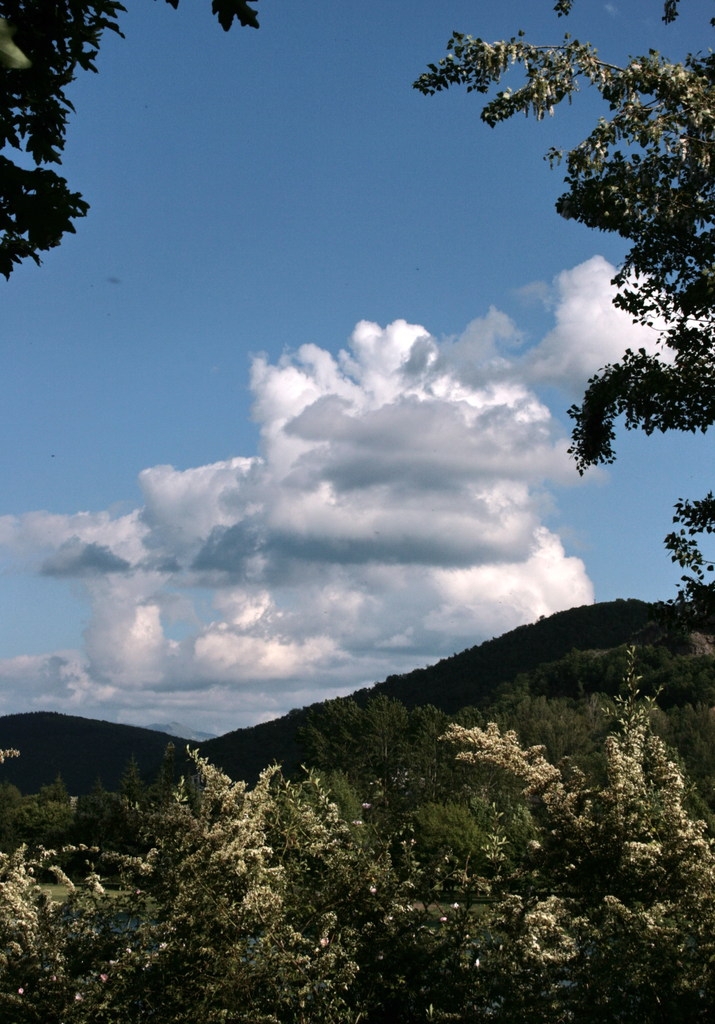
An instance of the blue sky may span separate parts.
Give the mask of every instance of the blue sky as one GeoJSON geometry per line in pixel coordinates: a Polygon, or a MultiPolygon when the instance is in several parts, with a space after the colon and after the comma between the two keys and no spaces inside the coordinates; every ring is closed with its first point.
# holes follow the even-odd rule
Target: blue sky
{"type": "Polygon", "coordinates": [[[651,343],[610,308],[609,278],[623,253],[621,241],[561,220],[552,209],[562,180],[542,159],[547,148],[581,139],[600,107],[588,92],[545,124],[523,119],[491,131],[479,121],[480,99],[457,91],[426,99],[410,87],[427,63],[440,58],[453,28],[496,40],[524,28],[534,41],[554,42],[567,30],[616,60],[652,47],[677,56],[704,45],[711,4],[690,0],[676,25],[664,28],[656,0],[579,0],[569,21],[555,18],[548,0],[507,3],[462,0],[300,4],[260,0],[261,30],[220,30],[206,2],[184,0],[176,12],[163,3],[134,3],[121,22],[126,38],[105,38],[97,74],[78,78],[63,173],[91,204],[89,215],[40,268],[25,265],[0,287],[3,312],[0,493],[0,713],[46,709],[140,724],[175,720],[214,732],[227,731],[426,663],[563,607],[618,597],[662,598],[672,594],[678,575],[662,546],[676,498],[706,493],[710,466],[704,438],[621,436],[616,466],[580,479],[566,457],[569,407],[590,374],[629,345],[651,343]]]}

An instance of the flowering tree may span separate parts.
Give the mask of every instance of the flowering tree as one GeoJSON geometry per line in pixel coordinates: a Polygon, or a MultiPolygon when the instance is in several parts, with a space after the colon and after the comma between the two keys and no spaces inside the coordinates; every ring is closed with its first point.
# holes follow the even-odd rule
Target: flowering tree
{"type": "Polygon", "coordinates": [[[567,760],[557,767],[547,761],[542,747],[523,748],[513,732],[502,733],[494,724],[480,730],[451,726],[446,737],[460,748],[457,756],[463,762],[494,765],[519,778],[540,830],[525,861],[517,873],[494,885],[498,898],[480,952],[479,991],[485,1019],[503,1021],[660,1022],[711,1020],[715,1007],[715,849],[703,823],[692,819],[685,808],[687,788],[682,774],[650,727],[650,703],[637,698],[637,681],[631,660],[627,695],[621,703],[616,730],[605,743],[607,782],[601,787],[591,785],[567,760]]]}
{"type": "Polygon", "coordinates": [[[123,1024],[127,1021],[166,1024],[301,1024],[410,1019],[384,1007],[410,1007],[414,1001],[407,980],[421,913],[406,902],[411,887],[399,881],[388,852],[365,841],[361,829],[342,820],[315,777],[309,775],[300,783],[287,782],[276,768],[265,770],[253,790],[233,781],[205,761],[196,759],[202,793],[197,807],[178,790],[176,800],[145,820],[153,845],[147,856],[121,858],[123,885],[120,895],[109,895],[91,870],[85,885],[76,886],[57,872],[66,887],[66,902],[53,904],[37,880],[42,863],[29,864],[24,848],[0,857],[0,1018],[18,1024],[123,1024]]]}
{"type": "Polygon", "coordinates": [[[121,959],[106,990],[107,1008],[122,1007],[127,1019],[137,1019],[137,992],[146,1019],[179,1022],[293,1022],[354,1020],[356,999],[369,1005],[368,978],[384,957],[404,909],[388,856],[375,855],[340,816],[316,779],[309,775],[302,783],[289,783],[275,767],[264,772],[253,790],[232,781],[205,761],[198,761],[203,791],[197,813],[179,801],[155,818],[155,846],[136,876],[151,909],[138,929],[131,953],[121,959]]]}
{"type": "Polygon", "coordinates": [[[31,863],[24,848],[0,857],[0,1019],[15,1024],[127,1024],[368,1024],[566,1022],[647,1024],[710,1021],[715,1010],[715,850],[703,824],[690,817],[685,779],[650,726],[651,704],[640,699],[631,661],[626,696],[619,705],[615,730],[605,740],[605,782],[591,782],[567,759],[553,766],[542,747],[523,747],[513,732],[451,725],[445,738],[458,747],[458,760],[519,780],[529,812],[532,840],[522,857],[508,857],[498,826],[476,865],[449,866],[449,884],[434,885],[433,873],[418,862],[420,844],[344,820],[315,775],[288,782],[276,766],[265,771],[251,790],[197,757],[198,799],[185,787],[144,819],[149,853],[119,858],[123,881],[119,894],[106,892],[91,863],[96,851],[84,849],[89,875],[80,886],[54,871],[65,888],[65,902],[53,902],[38,880],[54,859],[50,852],[31,863]]]}

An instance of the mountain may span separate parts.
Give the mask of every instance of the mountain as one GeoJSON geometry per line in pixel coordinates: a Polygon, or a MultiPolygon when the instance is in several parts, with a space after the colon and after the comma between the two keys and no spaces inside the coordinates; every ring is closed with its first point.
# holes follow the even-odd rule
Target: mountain
{"type": "Polygon", "coordinates": [[[131,759],[135,759],[144,779],[152,782],[158,771],[167,744],[172,741],[180,751],[187,743],[165,733],[142,728],[50,712],[33,712],[0,717],[0,749],[14,748],[20,750],[20,757],[8,759],[0,768],[0,780],[14,784],[24,793],[33,793],[61,776],[70,795],[81,795],[89,792],[99,778],[106,790],[117,790],[123,773],[131,759]]]}
{"type": "MultiPolygon", "coordinates": [[[[388,677],[385,681],[357,691],[352,696],[359,705],[380,694],[400,701],[409,708],[430,704],[450,714],[468,706],[485,704],[501,685],[545,662],[555,661],[575,650],[607,650],[631,641],[648,623],[650,606],[641,600],[619,600],[580,607],[557,613],[532,624],[521,626],[503,635],[442,660],[431,666],[388,677]]],[[[231,776],[253,781],[264,766],[274,760],[283,764],[290,772],[302,763],[297,733],[307,722],[311,708],[307,707],[270,722],[232,732],[201,745],[201,753],[231,776]]]]}
{"type": "Polygon", "coordinates": [[[392,676],[369,690],[371,696],[381,693],[399,700],[409,708],[430,703],[450,714],[470,705],[479,706],[491,697],[500,684],[509,682],[521,673],[529,672],[542,663],[558,660],[574,650],[607,650],[631,641],[648,623],[650,606],[641,600],[618,600],[580,607],[556,613],[535,623],[521,626],[503,635],[442,660],[434,665],[397,676],[392,676]]]}
{"type": "Polygon", "coordinates": [[[190,727],[180,722],[171,722],[167,723],[151,723],[146,728],[186,740],[190,740],[196,742],[202,742],[211,739],[216,738],[214,734],[207,733],[194,730],[190,727]]]}
{"type": "MultiPolygon", "coordinates": [[[[637,600],[621,600],[570,609],[521,627],[424,668],[388,677],[385,681],[357,691],[352,698],[361,704],[380,694],[402,701],[409,708],[430,703],[450,714],[467,705],[485,705],[500,686],[546,662],[556,661],[573,651],[606,650],[631,641],[647,625],[649,605],[637,600]]],[[[170,725],[159,731],[45,712],[0,716],[0,748],[17,747],[23,756],[7,761],[0,769],[0,780],[12,782],[26,793],[35,792],[61,774],[69,792],[78,795],[89,792],[98,777],[106,789],[116,789],[129,760],[135,758],[146,781],[155,778],[166,746],[171,741],[179,752],[186,744],[197,745],[192,736],[177,737],[169,734],[170,725]]],[[[262,768],[277,760],[290,772],[301,764],[299,729],[307,722],[311,707],[293,710],[279,719],[242,729],[200,743],[200,753],[233,777],[253,782],[262,768]]]]}

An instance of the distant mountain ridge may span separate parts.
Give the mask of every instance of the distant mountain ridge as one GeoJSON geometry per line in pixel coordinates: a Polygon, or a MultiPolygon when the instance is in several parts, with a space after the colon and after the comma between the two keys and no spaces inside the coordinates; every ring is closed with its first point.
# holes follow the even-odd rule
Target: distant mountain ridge
{"type": "Polygon", "coordinates": [[[216,738],[216,734],[207,733],[195,730],[183,723],[177,722],[170,722],[168,723],[150,723],[146,728],[186,740],[201,742],[216,738]]]}
{"type": "MultiPolygon", "coordinates": [[[[555,661],[575,650],[606,650],[632,641],[647,624],[649,604],[631,599],[584,606],[555,614],[449,657],[431,666],[388,677],[385,681],[355,692],[351,697],[361,704],[380,693],[403,702],[409,708],[430,703],[449,714],[469,705],[484,705],[501,685],[545,662],[555,661]]],[[[47,712],[0,716],[0,748],[17,747],[23,756],[10,760],[0,767],[0,779],[15,783],[24,793],[35,792],[61,775],[69,792],[78,795],[89,792],[99,777],[105,788],[116,790],[128,762],[134,756],[146,780],[155,778],[167,743],[173,742],[178,753],[187,743],[193,747],[197,740],[158,731],[47,712]]],[[[200,743],[200,752],[232,777],[253,781],[263,767],[278,760],[290,771],[300,766],[299,728],[306,723],[311,707],[293,710],[279,719],[235,731],[200,743]]]]}
{"type": "Polygon", "coordinates": [[[0,767],[0,780],[12,783],[25,793],[32,793],[53,782],[59,773],[71,795],[87,794],[99,779],[106,790],[117,790],[123,773],[131,759],[135,759],[143,776],[150,779],[156,775],[168,742],[173,742],[180,751],[187,743],[168,734],[149,729],[51,712],[29,712],[0,717],[0,748],[19,748],[21,757],[9,759],[0,767]]]}

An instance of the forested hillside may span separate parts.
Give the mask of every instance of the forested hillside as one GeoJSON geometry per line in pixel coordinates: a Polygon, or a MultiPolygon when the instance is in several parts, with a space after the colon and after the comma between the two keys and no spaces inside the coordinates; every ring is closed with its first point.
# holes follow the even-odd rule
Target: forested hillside
{"type": "Polygon", "coordinates": [[[133,1020],[191,1024],[197,1020],[259,1022],[412,1024],[422,1021],[613,1021],[708,1021],[715,994],[712,975],[715,862],[712,837],[713,776],[700,774],[696,791],[659,733],[674,725],[715,750],[710,706],[674,705],[666,712],[640,693],[639,662],[633,647],[610,652],[582,654],[538,669],[502,690],[488,710],[466,709],[453,718],[431,705],[411,709],[379,692],[364,702],[337,699],[311,709],[300,738],[309,767],[290,778],[275,767],[264,771],[253,788],[232,780],[209,762],[196,758],[192,775],[179,781],[169,747],[154,785],[145,786],[135,769],[126,772],[116,795],[98,788],[73,804],[60,782],[24,799],[6,783],[1,789],[0,932],[8,937],[1,963],[0,1004],[12,1024],[94,1024],[133,1020]],[[622,672],[619,695],[547,696],[539,691],[579,676],[578,666],[622,672]],[[55,879],[54,903],[40,883],[55,879]]]}
{"type": "MultiPolygon", "coordinates": [[[[518,673],[533,670],[543,662],[551,662],[574,650],[609,649],[632,640],[647,623],[649,606],[637,600],[618,600],[567,610],[518,628],[430,666],[399,676],[392,676],[372,687],[361,689],[351,696],[361,707],[378,695],[397,700],[410,710],[428,704],[448,713],[454,713],[466,706],[484,706],[492,700],[500,685],[510,682],[518,673]]],[[[313,709],[297,709],[283,718],[248,729],[238,730],[202,744],[201,751],[235,778],[255,779],[266,763],[267,755],[292,769],[299,765],[304,755],[297,741],[299,731],[306,723],[309,711],[320,709],[317,704],[313,709]]]]}
{"type": "Polygon", "coordinates": [[[542,618],[538,623],[521,626],[499,637],[473,647],[424,669],[418,669],[400,676],[391,676],[383,683],[377,685],[370,693],[379,692],[399,700],[410,708],[430,703],[451,714],[468,705],[480,705],[492,698],[497,687],[514,679],[519,673],[531,671],[539,664],[558,660],[573,650],[606,650],[631,641],[648,622],[649,606],[643,602],[631,599],[600,603],[571,609],[542,618]]]}
{"type": "MultiPolygon", "coordinates": [[[[351,698],[361,708],[378,695],[397,701],[410,711],[428,704],[451,716],[467,706],[485,710],[512,693],[528,692],[533,696],[575,697],[593,692],[616,694],[622,670],[622,657],[611,661],[589,653],[609,650],[637,639],[648,619],[648,605],[636,600],[619,600],[565,611],[517,629],[434,664],[357,691],[351,698]]],[[[149,730],[51,713],[35,713],[0,717],[0,745],[20,748],[22,757],[3,766],[3,778],[29,794],[61,777],[71,794],[88,794],[99,778],[107,789],[116,789],[130,758],[134,758],[146,779],[151,780],[158,769],[166,743],[174,742],[180,758],[186,742],[149,730]]],[[[322,705],[299,709],[273,721],[238,730],[200,744],[200,751],[234,778],[254,781],[267,764],[278,761],[291,773],[307,758],[300,734],[322,705]]],[[[662,647],[655,648],[643,647],[641,659],[648,687],[664,687],[660,700],[670,705],[696,705],[713,697],[711,658],[676,657],[662,647]]]]}
{"type": "Polygon", "coordinates": [[[172,742],[182,751],[185,741],[157,731],[50,712],[34,712],[0,717],[0,748],[19,748],[22,757],[7,762],[2,768],[2,780],[16,785],[25,793],[36,793],[41,786],[52,784],[59,774],[71,795],[87,794],[98,780],[109,789],[117,789],[128,763],[134,759],[140,771],[148,777],[153,777],[160,765],[167,743],[172,742]]]}
{"type": "MultiPolygon", "coordinates": [[[[627,667],[628,647],[613,641],[641,636],[653,640],[653,629],[642,631],[648,607],[637,601],[620,601],[563,612],[402,677],[393,677],[371,688],[295,711],[277,720],[227,734],[202,745],[201,754],[234,779],[254,783],[269,764],[279,763],[287,777],[300,777],[304,766],[317,770],[348,817],[360,819],[367,804],[370,817],[395,831],[418,819],[423,839],[441,849],[447,836],[462,849],[496,795],[487,788],[478,799],[463,784],[447,747],[438,740],[451,724],[485,727],[490,721],[516,733],[525,745],[541,744],[555,763],[566,757],[596,776],[603,770],[599,752],[609,731],[627,667]],[[472,701],[453,710],[458,692],[470,694],[472,701]],[[468,666],[476,673],[477,684],[465,689],[468,666]],[[398,700],[398,693],[408,693],[410,700],[398,700]]],[[[22,757],[8,761],[1,770],[6,812],[4,845],[33,840],[53,814],[65,824],[65,841],[96,841],[96,835],[117,835],[128,827],[119,797],[130,785],[134,802],[148,808],[189,769],[185,742],[155,732],[58,715],[38,714],[0,718],[0,745],[20,747],[22,757]],[[71,821],[61,806],[69,794],[80,797],[77,816],[71,821]],[[28,808],[39,792],[41,810],[28,808]]],[[[676,653],[661,643],[635,646],[641,694],[652,699],[651,726],[675,750],[696,786],[691,799],[707,819],[715,810],[715,657],[676,653]]]]}

